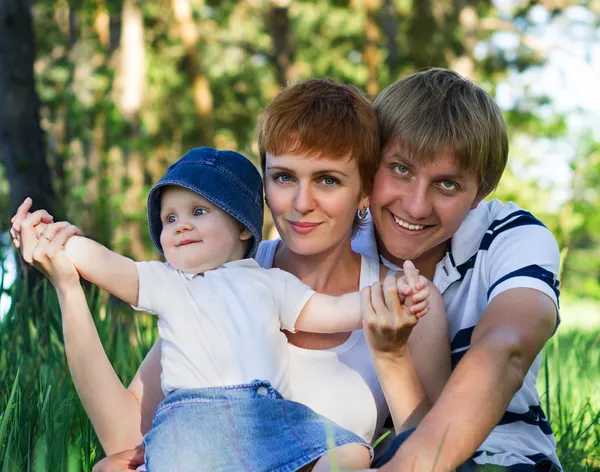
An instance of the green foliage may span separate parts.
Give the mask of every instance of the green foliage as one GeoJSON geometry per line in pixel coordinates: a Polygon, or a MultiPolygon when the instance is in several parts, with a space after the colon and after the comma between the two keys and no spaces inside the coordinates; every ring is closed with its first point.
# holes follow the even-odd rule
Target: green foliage
{"type": "MultiPolygon", "coordinates": [[[[24,284],[16,284],[12,291],[14,302],[10,312],[0,325],[0,422],[0,470],[9,472],[58,470],[67,472],[90,471],[93,464],[103,456],[103,452],[76,394],[68,372],[62,341],[59,307],[53,289],[46,281],[36,288],[43,296],[37,297],[25,292],[24,284]],[[30,319],[33,311],[42,313],[43,322],[35,326],[30,319]]],[[[538,381],[542,403],[556,435],[559,456],[566,471],[591,471],[600,468],[600,456],[596,447],[600,440],[600,398],[597,387],[600,382],[600,333],[597,326],[589,331],[561,328],[545,349],[543,365],[538,381]]],[[[93,291],[87,296],[93,318],[105,349],[120,379],[127,385],[155,340],[156,328],[152,320],[142,315],[132,316],[131,309],[106,300],[102,293],[93,291]]]]}
{"type": "MultiPolygon", "coordinates": [[[[45,282],[35,288],[41,295],[25,293],[25,284],[15,284],[11,294],[16,301],[8,314],[0,324],[0,406],[0,470],[9,472],[32,471],[90,471],[93,464],[103,456],[103,452],[72,384],[65,359],[59,306],[51,286],[45,282]],[[35,325],[31,320],[31,312],[42,313],[42,322],[35,325]]],[[[155,341],[156,328],[151,319],[138,317],[132,318],[131,310],[107,301],[99,291],[93,289],[88,298],[93,317],[108,356],[121,380],[126,384],[131,380],[141,361],[155,341]]]]}

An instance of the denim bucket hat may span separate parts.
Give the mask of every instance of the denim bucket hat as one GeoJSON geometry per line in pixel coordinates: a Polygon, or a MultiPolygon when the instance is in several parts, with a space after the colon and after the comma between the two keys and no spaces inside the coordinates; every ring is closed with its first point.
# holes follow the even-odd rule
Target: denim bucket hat
{"type": "Polygon", "coordinates": [[[262,236],[263,214],[263,199],[262,180],[256,167],[246,158],[240,154],[230,150],[220,150],[204,147],[191,150],[180,159],[169,167],[165,175],[151,190],[148,197],[148,220],[151,239],[159,251],[164,254],[160,241],[162,226],[160,217],[162,188],[168,186],[178,186],[195,192],[246,226],[253,236],[253,245],[247,257],[254,257],[262,236]]]}

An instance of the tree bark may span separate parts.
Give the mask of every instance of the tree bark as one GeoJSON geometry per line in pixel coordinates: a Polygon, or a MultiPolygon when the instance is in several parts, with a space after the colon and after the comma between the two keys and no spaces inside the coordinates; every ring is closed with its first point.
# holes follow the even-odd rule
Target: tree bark
{"type": "Polygon", "coordinates": [[[289,72],[293,59],[293,50],[291,36],[291,29],[289,17],[289,0],[272,0],[268,18],[270,32],[273,45],[273,59],[276,72],[277,81],[280,87],[285,87],[289,80],[289,72]]]}
{"type": "MultiPolygon", "coordinates": [[[[44,135],[40,125],[40,103],[35,87],[34,71],[35,49],[30,2],[22,0],[1,0],[0,5],[0,157],[5,166],[6,174],[10,186],[9,199],[9,211],[12,215],[19,204],[28,196],[33,199],[34,208],[44,208],[54,215],[58,205],[51,179],[51,174],[46,160],[44,135]]],[[[23,270],[27,271],[32,284],[38,277],[38,272],[24,265],[23,270]]]]}
{"type": "MultiPolygon", "coordinates": [[[[31,11],[29,2],[24,0],[1,0],[0,5],[0,156],[4,164],[8,181],[10,185],[9,200],[9,211],[12,215],[19,204],[28,196],[33,199],[34,208],[45,208],[55,216],[58,206],[45,153],[45,144],[44,135],[40,125],[40,103],[35,87],[34,71],[35,49],[31,11]]],[[[28,315],[35,324],[40,327],[40,345],[46,345],[47,311],[32,308],[42,306],[43,292],[33,290],[42,274],[25,263],[19,265],[20,274],[27,281],[29,298],[27,302],[31,308],[28,315]]]]}

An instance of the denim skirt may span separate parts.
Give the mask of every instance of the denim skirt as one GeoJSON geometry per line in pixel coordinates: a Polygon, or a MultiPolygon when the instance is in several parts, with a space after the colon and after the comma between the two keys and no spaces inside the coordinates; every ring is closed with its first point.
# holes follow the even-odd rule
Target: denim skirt
{"type": "Polygon", "coordinates": [[[173,392],[160,404],[154,415],[152,429],[144,438],[147,472],[185,472],[189,471],[232,472],[280,472],[295,471],[317,459],[329,450],[346,444],[357,443],[371,449],[362,438],[319,415],[305,405],[284,399],[268,382],[256,380],[248,384],[232,386],[179,390],[173,392]]]}

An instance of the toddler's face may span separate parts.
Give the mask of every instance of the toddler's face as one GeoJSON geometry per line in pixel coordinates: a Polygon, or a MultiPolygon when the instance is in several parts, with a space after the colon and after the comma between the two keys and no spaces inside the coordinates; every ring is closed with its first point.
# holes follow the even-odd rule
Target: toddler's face
{"type": "Polygon", "coordinates": [[[160,240],[167,262],[178,270],[189,273],[201,273],[216,268],[225,263],[244,258],[246,248],[243,241],[251,238],[250,232],[231,216],[194,192],[180,187],[166,187],[163,191],[161,201],[161,215],[162,228],[160,240]]]}

